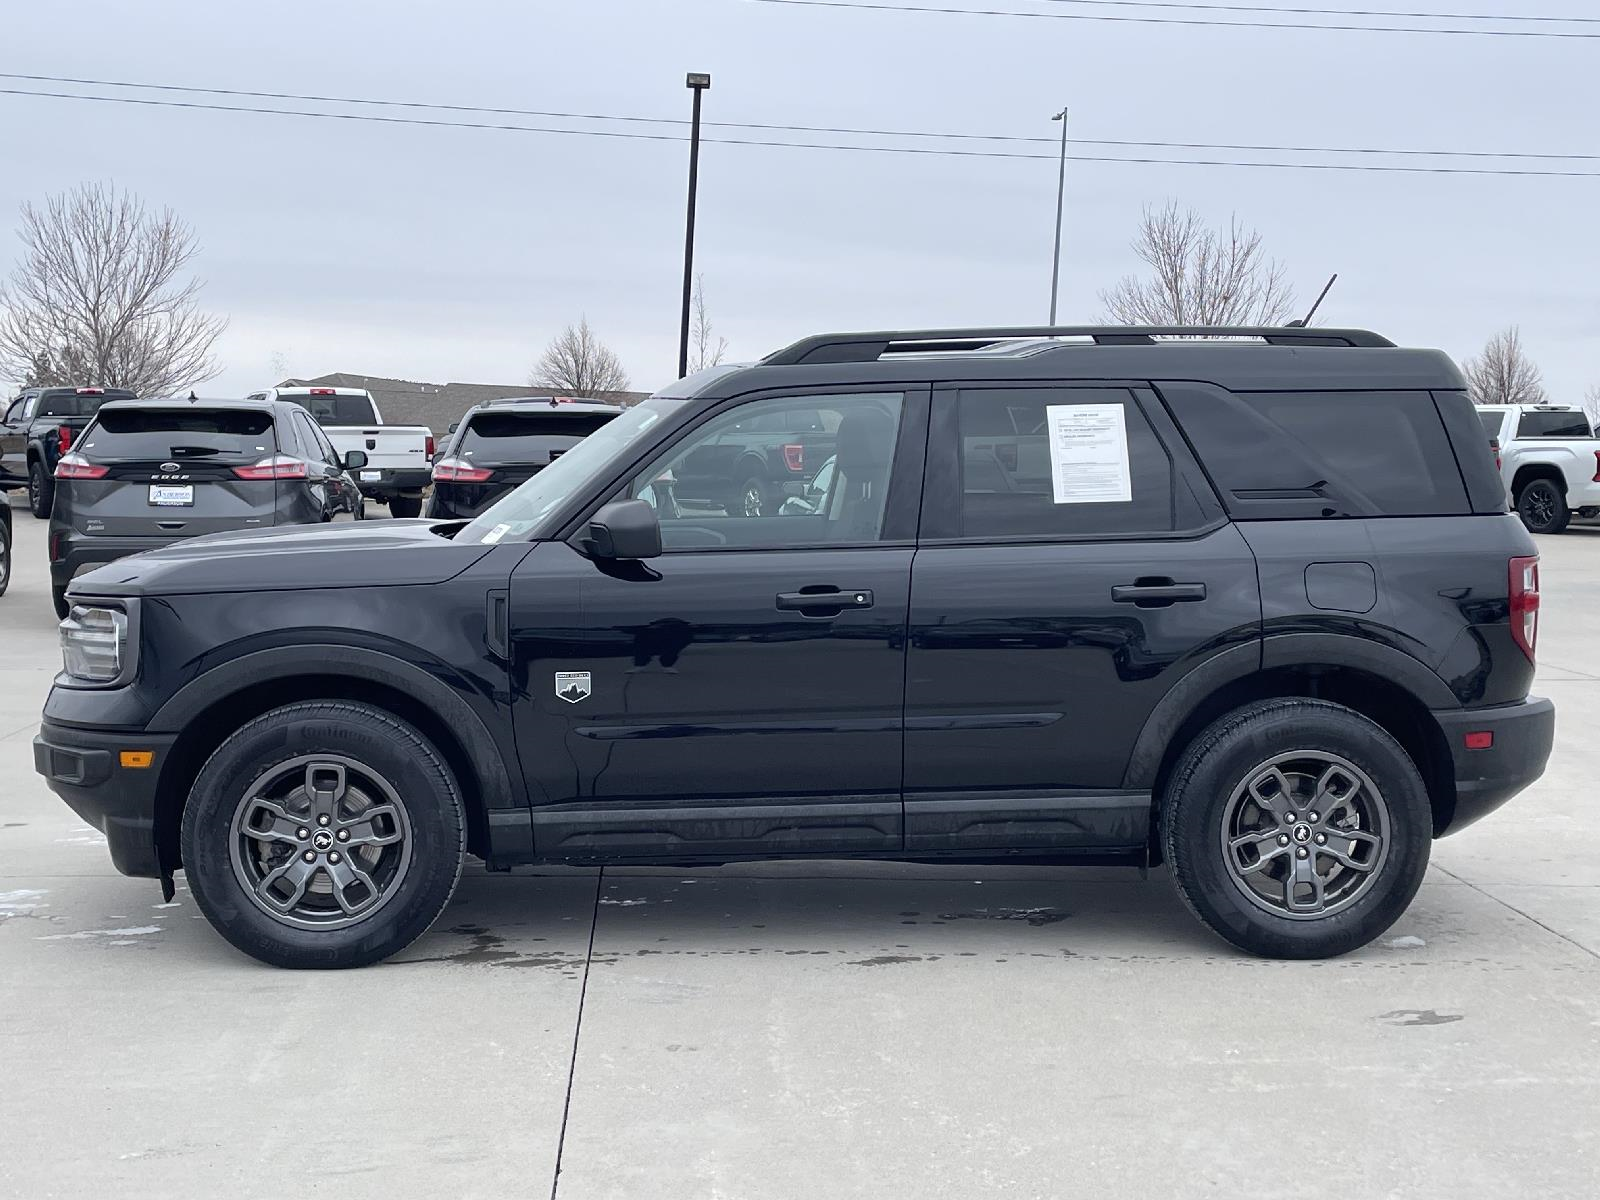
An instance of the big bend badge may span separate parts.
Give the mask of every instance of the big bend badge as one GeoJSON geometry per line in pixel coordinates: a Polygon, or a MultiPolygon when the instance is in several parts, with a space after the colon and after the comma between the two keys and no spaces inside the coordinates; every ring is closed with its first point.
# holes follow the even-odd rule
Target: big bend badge
{"type": "Polygon", "coordinates": [[[555,693],[562,700],[575,704],[590,696],[592,688],[590,671],[574,671],[572,672],[556,672],[554,678],[555,693]]]}

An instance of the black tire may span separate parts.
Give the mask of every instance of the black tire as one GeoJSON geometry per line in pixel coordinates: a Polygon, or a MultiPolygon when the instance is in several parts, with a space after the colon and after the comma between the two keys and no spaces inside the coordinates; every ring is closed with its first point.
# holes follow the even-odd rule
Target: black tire
{"type": "MultiPolygon", "coordinates": [[[[322,701],[291,704],[257,717],[229,737],[205,764],[193,786],[182,819],[181,846],[184,869],[197,905],[214,927],[239,950],[273,966],[332,970],[371,964],[404,949],[432,924],[450,900],[462,869],[465,851],[465,821],[460,790],[444,758],[413,726],[378,708],[354,702],[322,701]],[[350,848],[363,839],[315,845],[326,833],[300,803],[305,791],[283,794],[280,810],[298,843],[276,833],[247,835],[241,825],[260,809],[251,798],[294,783],[299,771],[308,787],[318,771],[337,771],[338,791],[331,807],[346,814],[370,792],[372,806],[397,809],[388,827],[402,833],[393,846],[350,848]],[[362,865],[377,884],[368,916],[335,903],[333,887],[341,843],[349,865],[362,865]],[[300,871],[299,860],[320,850],[322,858],[303,869],[307,877],[291,908],[275,915],[258,899],[246,879],[271,892],[268,876],[279,868],[300,871]],[[377,856],[372,863],[357,858],[370,850],[377,856]],[[267,783],[280,775],[285,785],[267,783]]],[[[364,825],[377,829],[378,818],[362,821],[358,812],[322,824],[343,835],[364,825]]]]}
{"type": "Polygon", "coordinates": [[[1526,484],[1517,497],[1517,513],[1527,529],[1534,534],[1559,534],[1567,528],[1572,516],[1562,488],[1549,478],[1538,478],[1526,484]]]}
{"type": "Polygon", "coordinates": [[[29,508],[34,517],[40,519],[48,519],[52,511],[55,489],[54,478],[44,467],[42,461],[34,459],[29,462],[28,494],[29,508]]]}
{"type": "MultiPolygon", "coordinates": [[[[1269,958],[1306,959],[1338,956],[1366,944],[1389,928],[1413,900],[1427,867],[1432,837],[1432,811],[1424,783],[1408,753],[1381,727],[1348,708],[1321,700],[1279,699],[1250,704],[1220,718],[1201,733],[1178,760],[1165,792],[1161,816],[1163,849],[1182,902],[1211,930],[1242,950],[1269,958]],[[1291,793],[1285,806],[1296,820],[1279,828],[1269,810],[1256,807],[1249,785],[1262,779],[1281,756],[1287,763],[1279,777],[1300,784],[1294,764],[1341,760],[1352,772],[1345,779],[1354,784],[1364,774],[1384,819],[1363,824],[1349,821],[1350,808],[1337,798],[1319,813],[1309,811],[1304,791],[1291,793]],[[1285,888],[1271,877],[1276,871],[1291,875],[1296,859],[1329,866],[1328,877],[1348,889],[1324,911],[1291,914],[1270,895],[1285,888]],[[1264,831],[1241,836],[1238,840],[1260,839],[1256,847],[1230,848],[1231,813],[1260,813],[1264,831]],[[1342,844],[1333,814],[1354,833],[1365,829],[1366,844],[1343,840],[1343,854],[1366,858],[1368,870],[1352,870],[1330,860],[1342,844]],[[1236,858],[1260,855],[1241,872],[1236,858]]],[[[1374,805],[1364,789],[1357,786],[1350,805],[1374,805]]],[[[1288,884],[1290,907],[1303,885],[1288,884]]],[[[1325,883],[1305,898],[1323,901],[1325,883]]]]}
{"type": "Polygon", "coordinates": [[[51,593],[54,610],[59,619],[65,620],[70,611],[70,605],[66,598],[66,588],[62,586],[52,586],[51,593]]]}
{"type": "Polygon", "coordinates": [[[420,515],[422,506],[422,499],[418,497],[400,497],[396,496],[388,502],[391,516],[395,518],[413,518],[420,515]]]}
{"type": "Polygon", "coordinates": [[[767,481],[759,476],[751,475],[736,490],[729,510],[731,515],[740,515],[750,517],[772,516],[772,491],[767,481]]]}
{"type": "MultiPolygon", "coordinates": [[[[0,596],[4,595],[9,585],[12,563],[11,524],[7,521],[0,520],[0,596]]],[[[0,506],[7,503],[5,495],[0,492],[0,506]]]]}

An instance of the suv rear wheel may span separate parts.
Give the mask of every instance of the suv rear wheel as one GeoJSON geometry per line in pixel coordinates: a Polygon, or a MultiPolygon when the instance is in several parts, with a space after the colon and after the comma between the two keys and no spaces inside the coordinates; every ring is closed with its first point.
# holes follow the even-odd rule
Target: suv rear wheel
{"type": "Polygon", "coordinates": [[[46,519],[50,516],[53,505],[55,487],[53,478],[45,469],[43,462],[34,458],[29,462],[27,491],[30,510],[33,516],[39,519],[46,519]]]}
{"type": "Polygon", "coordinates": [[[1161,824],[1164,850],[1182,900],[1214,932],[1244,950],[1267,957],[1300,959],[1330,957],[1358,948],[1387,930],[1412,901],[1426,870],[1432,837],[1432,809],[1420,774],[1403,748],[1382,728],[1349,708],[1316,700],[1284,699],[1256,703],[1227,714],[1203,731],[1179,759],[1166,792],[1161,824]]]}
{"type": "Polygon", "coordinates": [[[1530,481],[1517,496],[1517,511],[1526,528],[1535,534],[1556,534],[1564,531],[1570,522],[1571,514],[1562,490],[1553,480],[1542,478],[1530,481]]]}
{"type": "Polygon", "coordinates": [[[441,755],[414,727],[375,707],[350,702],[311,702],[282,707],[253,720],[227,739],[200,771],[185,809],[181,829],[182,860],[197,904],[214,927],[237,948],[271,965],[301,968],[341,968],[372,964],[401,950],[431,926],[453,893],[463,864],[465,823],[459,788],[441,755]]]}

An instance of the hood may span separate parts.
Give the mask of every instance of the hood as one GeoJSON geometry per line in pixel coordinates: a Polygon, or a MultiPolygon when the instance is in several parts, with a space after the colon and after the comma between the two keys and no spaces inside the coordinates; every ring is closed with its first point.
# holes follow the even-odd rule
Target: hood
{"type": "Polygon", "coordinates": [[[453,578],[494,548],[478,544],[457,544],[431,531],[440,523],[424,520],[281,527],[223,533],[185,539],[163,548],[131,556],[78,576],[69,589],[75,594],[107,596],[246,592],[354,586],[432,584],[453,578]]]}

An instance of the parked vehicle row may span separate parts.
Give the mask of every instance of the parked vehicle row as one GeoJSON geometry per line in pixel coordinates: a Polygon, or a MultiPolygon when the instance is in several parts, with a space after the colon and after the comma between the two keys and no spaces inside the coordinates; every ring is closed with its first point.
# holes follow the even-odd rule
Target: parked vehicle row
{"type": "Polygon", "coordinates": [[[1401,915],[1421,884],[1433,840],[1482,818],[1540,776],[1553,743],[1553,706],[1529,694],[1539,629],[1538,551],[1512,514],[1459,371],[1446,357],[1358,330],[1069,328],[844,334],[808,338],[747,367],[713,367],[613,417],[470,521],[386,522],[303,530],[255,529],[178,543],[72,580],[62,632],[64,670],[47,700],[34,761],[55,792],[105,833],[118,870],[172,884],[180,868],[201,911],[234,946],[271,964],[325,968],[373,963],[407,946],[446,907],[468,853],[498,870],[526,863],[707,863],[798,856],[1168,864],[1182,900],[1217,935],[1253,953],[1293,959],[1340,954],[1372,940],[1401,915]],[[799,474],[747,505],[742,463],[799,474]]]}
{"type": "Polygon", "coordinates": [[[1510,504],[1531,532],[1551,535],[1565,530],[1574,514],[1587,518],[1600,516],[1600,443],[1582,409],[1552,405],[1478,406],[1478,410],[1485,431],[1498,447],[1500,470],[1510,504]]]}

